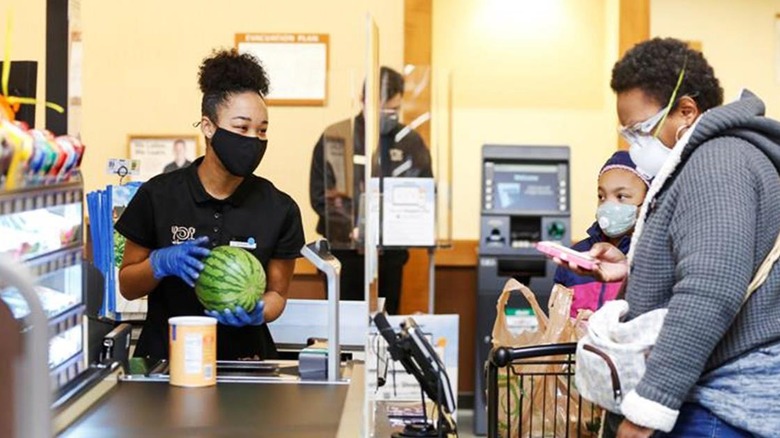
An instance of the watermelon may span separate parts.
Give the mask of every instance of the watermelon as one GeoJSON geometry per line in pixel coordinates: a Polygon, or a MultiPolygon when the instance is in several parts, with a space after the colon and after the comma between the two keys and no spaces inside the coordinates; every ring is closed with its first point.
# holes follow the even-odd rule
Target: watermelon
{"type": "Polygon", "coordinates": [[[222,312],[226,309],[234,310],[239,305],[249,313],[255,308],[257,302],[262,296],[266,288],[266,277],[264,269],[258,260],[249,252],[241,248],[226,246],[220,246],[211,250],[210,255],[203,260],[204,266],[196,283],[195,290],[198,299],[207,310],[214,310],[222,312]]]}

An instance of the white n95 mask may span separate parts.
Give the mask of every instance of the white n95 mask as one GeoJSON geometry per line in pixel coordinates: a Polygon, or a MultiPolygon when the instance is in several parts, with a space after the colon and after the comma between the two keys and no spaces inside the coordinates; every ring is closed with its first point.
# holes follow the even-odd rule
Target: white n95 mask
{"type": "Polygon", "coordinates": [[[630,158],[636,164],[636,170],[649,179],[654,178],[658,173],[669,156],[671,152],[656,136],[639,136],[634,138],[630,146],[629,151],[630,158]]]}

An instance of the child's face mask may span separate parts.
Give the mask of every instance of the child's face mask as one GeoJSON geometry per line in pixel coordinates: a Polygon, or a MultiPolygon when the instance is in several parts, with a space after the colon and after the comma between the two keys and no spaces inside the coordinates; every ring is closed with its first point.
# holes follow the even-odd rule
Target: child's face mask
{"type": "Polygon", "coordinates": [[[637,219],[637,206],[630,204],[623,204],[612,201],[606,201],[599,206],[596,213],[596,218],[601,229],[607,236],[612,238],[621,236],[633,229],[637,219]]]}

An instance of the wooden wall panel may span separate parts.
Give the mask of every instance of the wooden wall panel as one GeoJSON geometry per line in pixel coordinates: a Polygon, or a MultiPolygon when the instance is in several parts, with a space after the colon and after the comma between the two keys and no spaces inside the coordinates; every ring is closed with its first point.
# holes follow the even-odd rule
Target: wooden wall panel
{"type": "Polygon", "coordinates": [[[473,393],[474,389],[476,316],[477,274],[477,240],[457,240],[452,242],[451,248],[441,249],[436,252],[436,293],[435,314],[456,314],[460,315],[459,328],[459,372],[458,383],[459,393],[473,393]]]}
{"type": "Polygon", "coordinates": [[[477,263],[477,252],[478,242],[475,240],[454,240],[449,248],[443,248],[436,251],[436,265],[439,267],[475,267],[477,263]]]}
{"type": "MultiPolygon", "coordinates": [[[[431,107],[431,73],[429,69],[432,64],[432,13],[433,9],[432,0],[405,0],[404,7],[404,64],[418,66],[416,70],[410,72],[407,76],[406,90],[419,90],[419,94],[405,93],[403,108],[403,120],[408,122],[429,111],[431,107]],[[417,85],[426,81],[429,85],[425,87],[418,87],[417,85]]],[[[430,146],[430,123],[426,123],[415,129],[430,146]]]]}
{"type": "Polygon", "coordinates": [[[650,0],[620,0],[619,9],[619,56],[622,56],[629,49],[638,43],[649,39],[650,35],[650,0]]]}
{"type": "Polygon", "coordinates": [[[288,298],[299,299],[326,299],[326,289],[324,276],[320,274],[300,274],[296,273],[291,281],[288,293],[288,298]]]}
{"type": "Polygon", "coordinates": [[[475,267],[438,267],[436,273],[436,297],[435,314],[456,314],[460,315],[459,326],[459,338],[458,385],[459,393],[473,393],[474,389],[476,314],[476,292],[477,280],[475,267]]]}
{"type": "MultiPolygon", "coordinates": [[[[431,110],[431,96],[430,67],[432,63],[432,0],[404,0],[404,65],[417,66],[414,70],[410,70],[406,76],[406,90],[403,103],[403,120],[407,123],[431,110]],[[419,84],[428,80],[428,87],[418,87],[419,84]],[[420,90],[419,94],[411,90],[420,90]]],[[[404,269],[399,311],[403,314],[428,311],[429,277],[427,249],[411,249],[410,258],[404,269]]],[[[430,123],[425,123],[416,129],[426,143],[430,147],[430,123]]]]}
{"type": "Polygon", "coordinates": [[[429,257],[427,249],[410,249],[410,259],[405,266],[403,274],[402,291],[399,307],[399,313],[407,315],[419,312],[428,313],[429,269],[429,257]]]}
{"type": "MultiPolygon", "coordinates": [[[[646,40],[650,38],[650,0],[620,0],[619,7],[619,49],[618,56],[622,57],[624,53],[638,43],[646,40]]],[[[627,150],[629,145],[622,137],[618,135],[618,149],[623,150],[627,150]]]]}

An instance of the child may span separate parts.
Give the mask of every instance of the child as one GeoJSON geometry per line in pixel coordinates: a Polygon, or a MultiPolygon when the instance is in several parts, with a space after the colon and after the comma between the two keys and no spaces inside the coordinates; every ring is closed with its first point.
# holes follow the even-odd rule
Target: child
{"type": "MultiPolygon", "coordinates": [[[[597,221],[586,231],[589,237],[575,244],[572,249],[583,252],[589,251],[594,244],[600,242],[609,242],[626,254],[629,249],[631,237],[637,217],[638,211],[642,204],[651,181],[638,172],[627,151],[618,151],[606,162],[599,173],[598,186],[598,208],[596,214],[597,221]]],[[[605,301],[616,299],[622,282],[602,283],[592,277],[578,275],[564,266],[558,266],[554,278],[555,282],[573,290],[574,294],[570,315],[574,318],[581,311],[594,311],[601,307],[605,301]]]]}

